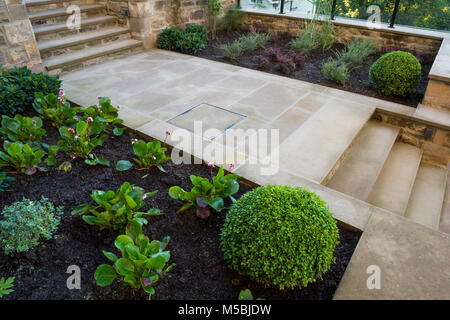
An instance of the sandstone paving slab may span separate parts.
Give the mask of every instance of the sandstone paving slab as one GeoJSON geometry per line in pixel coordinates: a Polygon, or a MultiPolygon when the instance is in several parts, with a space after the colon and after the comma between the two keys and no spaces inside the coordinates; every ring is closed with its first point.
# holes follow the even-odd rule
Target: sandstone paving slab
{"type": "Polygon", "coordinates": [[[292,107],[285,112],[280,116],[274,120],[269,123],[266,127],[268,129],[274,129],[279,131],[279,142],[281,143],[293,132],[297,129],[307,120],[312,116],[312,113],[300,108],[292,107]]]}
{"type": "Polygon", "coordinates": [[[281,85],[277,83],[269,83],[234,104],[228,107],[234,111],[265,120],[272,120],[278,116],[294,104],[302,96],[308,92],[306,91],[281,85]]]}
{"type": "Polygon", "coordinates": [[[437,108],[419,104],[414,114],[414,117],[417,118],[433,123],[439,123],[447,127],[447,128],[450,127],[450,111],[446,109],[442,108],[437,108]]]}
{"type": "Polygon", "coordinates": [[[369,120],[375,108],[349,102],[345,102],[339,99],[333,99],[328,102],[308,119],[302,126],[289,136],[280,146],[280,162],[281,166],[294,173],[320,183],[326,183],[330,173],[340,161],[341,157],[347,150],[364,125],[369,120]]]}
{"type": "Polygon", "coordinates": [[[439,226],[447,181],[447,171],[446,169],[422,163],[419,168],[409,201],[407,209],[405,213],[405,217],[411,220],[431,228],[437,230],[439,226]]]}
{"type": "Polygon", "coordinates": [[[352,147],[348,155],[344,160],[335,174],[327,185],[329,187],[362,200],[366,200],[376,181],[381,171],[395,141],[399,132],[399,128],[377,121],[371,120],[367,122],[360,135],[352,147]]]}
{"type": "Polygon", "coordinates": [[[245,115],[240,114],[212,105],[203,102],[202,104],[195,106],[187,111],[172,118],[168,122],[178,127],[186,129],[194,133],[198,128],[195,128],[196,123],[201,126],[198,131],[201,131],[202,136],[208,139],[212,140],[239,122],[245,119],[245,115]]]}
{"type": "Polygon", "coordinates": [[[331,96],[311,91],[306,95],[299,100],[295,105],[295,106],[305,110],[307,111],[314,112],[318,110],[324,105],[332,98],[331,96]]]}
{"type": "Polygon", "coordinates": [[[336,292],[334,296],[335,300],[358,299],[364,300],[381,299],[387,300],[404,299],[450,299],[450,236],[436,231],[381,209],[374,209],[336,292]],[[378,266],[380,271],[380,289],[368,289],[367,282],[373,271],[366,273],[369,266],[378,266]]]}

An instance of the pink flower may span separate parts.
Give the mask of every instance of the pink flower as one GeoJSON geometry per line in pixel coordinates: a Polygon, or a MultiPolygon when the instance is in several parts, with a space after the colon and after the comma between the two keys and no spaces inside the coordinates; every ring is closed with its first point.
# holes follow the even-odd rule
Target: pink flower
{"type": "Polygon", "coordinates": [[[235,168],[235,164],[230,164],[230,168],[233,169],[235,168]]]}
{"type": "Polygon", "coordinates": [[[87,120],[88,124],[89,123],[93,121],[93,118],[92,117],[88,117],[87,120]]]}
{"type": "Polygon", "coordinates": [[[96,98],[100,99],[103,97],[99,96],[96,98]]]}
{"type": "Polygon", "coordinates": [[[209,162],[208,165],[208,167],[213,168],[214,166],[214,162],[209,162]]]}
{"type": "Polygon", "coordinates": [[[167,135],[171,135],[170,131],[166,131],[165,134],[167,135]]]}
{"type": "Polygon", "coordinates": [[[147,196],[144,192],[142,195],[142,199],[144,200],[147,196]]]}
{"type": "Polygon", "coordinates": [[[156,160],[155,159],[157,158],[153,155],[152,154],[152,159],[156,160]]]}
{"type": "Polygon", "coordinates": [[[59,96],[61,97],[65,95],[65,92],[62,90],[59,91],[59,96]]]}
{"type": "Polygon", "coordinates": [[[134,144],[139,141],[137,140],[139,139],[134,138],[136,139],[131,140],[131,143],[134,144]]]}
{"type": "Polygon", "coordinates": [[[75,134],[74,138],[77,139],[79,138],[79,135],[77,134],[75,134]]]}
{"type": "Polygon", "coordinates": [[[71,154],[70,157],[73,161],[75,158],[76,158],[74,154],[71,154]]]}
{"type": "Polygon", "coordinates": [[[68,130],[69,132],[74,133],[75,131],[73,128],[69,128],[68,130]]]}
{"type": "Polygon", "coordinates": [[[31,132],[29,136],[32,137],[33,135],[32,136],[31,132]]]}
{"type": "Polygon", "coordinates": [[[117,106],[118,111],[120,108],[120,106],[117,106]]]}

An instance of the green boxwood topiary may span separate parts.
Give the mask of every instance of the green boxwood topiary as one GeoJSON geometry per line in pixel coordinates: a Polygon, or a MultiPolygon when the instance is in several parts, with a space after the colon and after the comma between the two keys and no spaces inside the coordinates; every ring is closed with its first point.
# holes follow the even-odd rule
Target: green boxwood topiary
{"type": "Polygon", "coordinates": [[[414,90],[419,82],[421,77],[421,67],[420,63],[415,56],[410,53],[401,51],[393,51],[382,56],[373,64],[369,72],[369,77],[377,89],[382,93],[388,95],[399,95],[406,96],[414,90]]]}
{"type": "Polygon", "coordinates": [[[221,234],[221,243],[225,257],[231,268],[264,284],[272,284],[277,286],[281,289],[306,286],[318,279],[322,279],[322,275],[327,271],[335,260],[333,253],[338,242],[339,235],[337,226],[327,205],[315,194],[303,188],[296,188],[288,186],[269,185],[256,188],[242,196],[232,207],[228,213],[221,234]]]}

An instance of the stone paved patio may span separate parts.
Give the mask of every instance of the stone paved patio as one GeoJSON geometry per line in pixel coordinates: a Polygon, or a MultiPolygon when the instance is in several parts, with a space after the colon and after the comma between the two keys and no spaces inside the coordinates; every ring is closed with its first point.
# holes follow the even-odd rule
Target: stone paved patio
{"type": "MultiPolygon", "coordinates": [[[[412,117],[416,111],[412,108],[331,88],[180,54],[156,49],[117,59],[63,76],[63,87],[69,100],[84,106],[96,104],[98,96],[109,96],[115,105],[121,105],[120,116],[127,126],[151,137],[162,140],[167,132],[182,128],[192,141],[202,142],[201,147],[191,150],[191,143],[180,145],[173,135],[168,138],[168,144],[187,151],[199,159],[214,162],[228,170],[231,163],[236,164],[235,172],[253,184],[287,184],[305,187],[317,193],[328,203],[335,218],[345,225],[364,231],[363,235],[336,295],[338,299],[407,298],[449,298],[450,286],[450,237],[384,211],[370,204],[324,186],[351,146],[355,138],[376,110],[412,117]],[[256,133],[237,136],[234,140],[228,139],[231,129],[279,129],[279,146],[269,143],[271,154],[256,154],[248,148],[248,142],[256,133]],[[366,290],[366,269],[371,263],[380,266],[385,286],[380,290],[366,290]],[[276,175],[263,174],[263,169],[269,169],[267,160],[275,153],[280,154],[280,169],[276,175]],[[203,120],[203,132],[195,132],[194,121],[203,120]],[[215,147],[227,153],[205,153],[215,147]],[[219,131],[211,133],[204,130],[214,128],[219,131]],[[396,275],[402,278],[396,281],[396,275]]],[[[422,114],[429,121],[438,121],[446,129],[450,123],[438,116],[434,119],[422,114]]]]}

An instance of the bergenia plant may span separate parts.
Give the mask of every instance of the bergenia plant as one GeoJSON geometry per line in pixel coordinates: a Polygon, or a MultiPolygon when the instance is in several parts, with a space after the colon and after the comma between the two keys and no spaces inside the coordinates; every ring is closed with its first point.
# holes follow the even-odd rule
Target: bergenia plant
{"type": "Polygon", "coordinates": [[[211,170],[211,179],[193,175],[189,176],[194,187],[188,192],[177,186],[172,186],[169,190],[170,197],[188,202],[180,208],[177,212],[181,212],[186,210],[193,206],[196,208],[196,214],[201,218],[207,218],[210,214],[209,206],[219,213],[224,207],[224,198],[229,197],[234,203],[235,201],[233,195],[239,191],[239,183],[237,182],[238,176],[234,174],[230,174],[224,175],[224,169],[221,167],[218,171],[217,175],[213,177],[212,170],[215,164],[211,163],[208,165],[211,170]]]}
{"type": "MultiPolygon", "coordinates": [[[[147,143],[142,140],[133,139],[131,142],[133,146],[133,151],[137,158],[133,158],[134,161],[139,170],[144,170],[152,168],[153,166],[157,167],[161,171],[165,172],[164,168],[161,165],[171,158],[165,155],[167,148],[161,146],[161,142],[157,140],[152,141],[147,143]]],[[[120,171],[124,171],[130,169],[133,165],[130,161],[124,160],[119,160],[116,165],[116,169],[120,171]]]]}
{"type": "Polygon", "coordinates": [[[60,92],[58,97],[52,93],[46,96],[39,92],[35,93],[35,99],[33,103],[34,109],[45,118],[52,121],[52,125],[58,128],[65,125],[70,125],[76,122],[76,115],[80,108],[72,107],[66,99],[62,90],[60,92]]]}
{"type": "Polygon", "coordinates": [[[122,232],[130,221],[134,220],[142,225],[148,223],[144,216],[149,216],[162,215],[159,209],[152,208],[146,212],[139,211],[145,204],[144,199],[155,194],[158,191],[146,192],[141,188],[125,182],[115,191],[111,191],[93,190],[90,197],[95,201],[96,205],[88,203],[80,205],[73,209],[72,214],[76,216],[81,216],[83,220],[89,224],[120,231],[122,232]]]}
{"type": "Polygon", "coordinates": [[[171,237],[166,237],[161,241],[151,240],[142,233],[142,226],[137,223],[132,221],[126,231],[126,234],[120,235],[116,238],[114,243],[121,255],[120,259],[114,252],[103,251],[104,255],[113,262],[112,266],[108,264],[103,264],[98,267],[94,275],[97,285],[104,287],[112,284],[114,280],[118,278],[135,290],[143,289],[149,295],[149,299],[155,292],[154,285],[163,274],[171,270],[176,264],[167,265],[170,259],[170,251],[165,250],[171,237]]]}
{"type": "Polygon", "coordinates": [[[109,166],[109,161],[102,157],[98,157],[92,153],[93,149],[103,144],[109,137],[105,134],[101,134],[105,128],[105,124],[101,122],[88,117],[86,121],[81,120],[76,124],[75,128],[63,126],[58,130],[63,140],[58,141],[58,146],[63,150],[70,152],[70,160],[64,162],[60,165],[60,169],[64,169],[66,171],[70,170],[71,166],[71,161],[79,157],[80,158],[85,159],[85,163],[91,165],[97,165],[97,164],[109,166]]]}
{"type": "MultiPolygon", "coordinates": [[[[4,141],[3,147],[5,152],[0,152],[0,167],[10,167],[15,169],[17,173],[24,173],[30,176],[38,171],[47,171],[47,169],[43,163],[43,158],[47,152],[37,147],[31,147],[27,144],[17,143],[19,142],[12,143],[8,141],[4,141]]],[[[54,164],[55,160],[54,158],[58,150],[56,146],[49,147],[49,154],[46,160],[48,165],[54,164]]]]}
{"type": "Polygon", "coordinates": [[[98,104],[89,107],[83,110],[84,113],[83,120],[87,121],[88,116],[98,121],[106,123],[106,130],[108,130],[110,126],[114,127],[113,130],[113,134],[117,136],[121,136],[125,128],[116,126],[123,123],[123,120],[118,118],[120,106],[115,107],[111,104],[111,100],[107,97],[98,97],[98,104]]]}
{"type": "Polygon", "coordinates": [[[34,117],[30,118],[17,114],[12,118],[5,115],[2,116],[0,132],[1,138],[4,140],[8,140],[12,142],[17,142],[29,144],[31,146],[35,146],[40,147],[42,138],[46,133],[46,130],[42,128],[42,119],[38,117],[34,117]]]}

